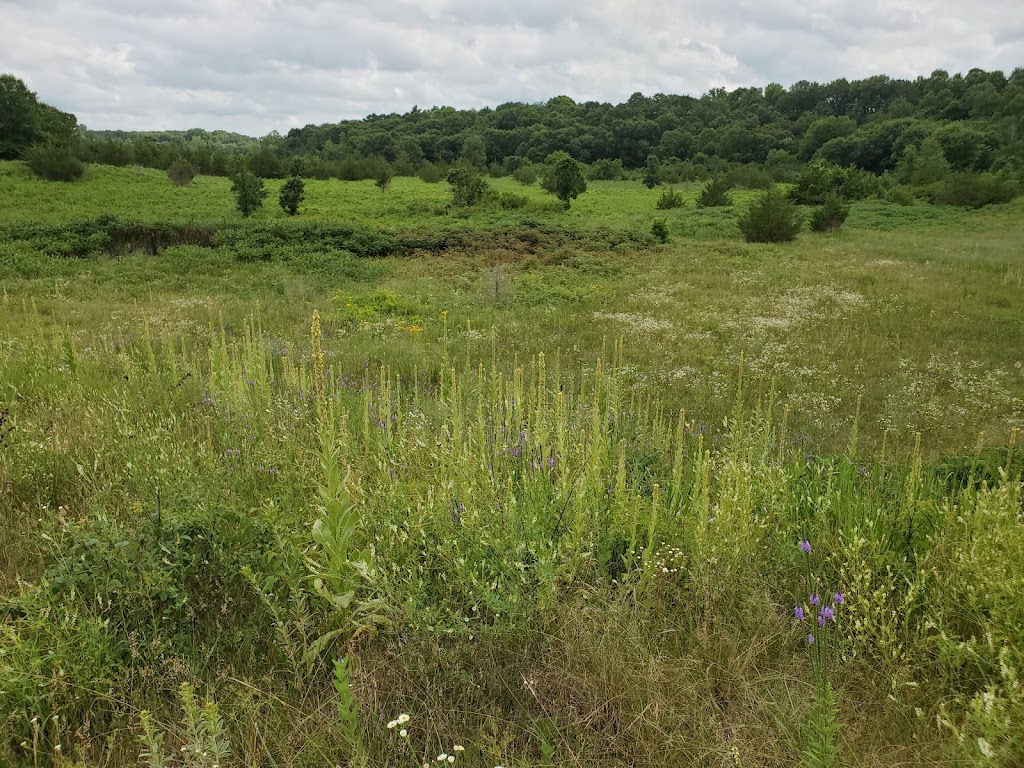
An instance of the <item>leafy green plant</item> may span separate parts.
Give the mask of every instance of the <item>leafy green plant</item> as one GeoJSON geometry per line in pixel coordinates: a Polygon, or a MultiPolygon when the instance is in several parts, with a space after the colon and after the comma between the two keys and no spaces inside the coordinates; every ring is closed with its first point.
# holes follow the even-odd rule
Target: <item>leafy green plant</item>
{"type": "Polygon", "coordinates": [[[652,223],[651,232],[655,239],[662,243],[667,243],[669,240],[669,232],[667,222],[663,219],[657,219],[652,223]]]}

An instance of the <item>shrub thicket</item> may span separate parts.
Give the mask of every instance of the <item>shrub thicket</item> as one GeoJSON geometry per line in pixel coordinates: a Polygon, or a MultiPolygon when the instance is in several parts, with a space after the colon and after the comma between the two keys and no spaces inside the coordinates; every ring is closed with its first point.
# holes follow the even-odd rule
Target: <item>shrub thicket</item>
{"type": "Polygon", "coordinates": [[[85,167],[68,146],[54,143],[35,144],[25,152],[25,160],[30,169],[38,176],[50,181],[76,181],[84,175],[85,167]]]}
{"type": "Polygon", "coordinates": [[[1019,189],[1012,179],[998,174],[965,172],[951,174],[942,181],[932,185],[928,193],[930,201],[935,204],[974,208],[979,208],[988,205],[1008,202],[1019,193],[1019,189]]]}

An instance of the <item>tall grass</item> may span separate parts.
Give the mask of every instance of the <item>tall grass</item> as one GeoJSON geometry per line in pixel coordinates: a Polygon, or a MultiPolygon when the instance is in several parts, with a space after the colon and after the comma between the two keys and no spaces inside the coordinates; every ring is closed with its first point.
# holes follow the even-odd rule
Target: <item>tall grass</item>
{"type": "MultiPolygon", "coordinates": [[[[1019,427],[1024,424],[1019,236],[1009,208],[933,223],[929,207],[857,202],[845,230],[826,240],[805,234],[787,248],[739,243],[733,211],[670,210],[671,246],[645,241],[657,196],[636,184],[598,183],[565,214],[543,210],[533,190],[525,212],[487,212],[462,220],[418,206],[445,193],[408,179],[359,203],[356,184],[319,189],[332,208],[303,214],[328,219],[354,200],[352,222],[224,228],[212,190],[169,186],[123,210],[94,197],[41,199],[16,164],[0,164],[15,215],[33,234],[0,242],[0,750],[0,764],[16,766],[406,765],[527,766],[1019,765],[1021,761],[1024,554],[1019,427]],[[160,207],[180,193],[180,224],[192,218],[233,234],[224,241],[156,248],[156,254],[90,248],[76,260],[45,255],[50,226],[86,239],[110,229],[67,224],[112,211],[164,226],[160,207]],[[384,259],[372,249],[426,234],[447,244],[384,259]]],[[[82,189],[115,188],[122,172],[91,168],[82,189]]]]}

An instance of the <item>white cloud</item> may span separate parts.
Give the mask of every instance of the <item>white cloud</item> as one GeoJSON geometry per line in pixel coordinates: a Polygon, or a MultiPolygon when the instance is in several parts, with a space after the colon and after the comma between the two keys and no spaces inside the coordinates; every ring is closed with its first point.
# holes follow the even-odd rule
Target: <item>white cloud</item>
{"type": "Polygon", "coordinates": [[[988,0],[965,11],[956,0],[747,0],[725,3],[720,0],[595,0],[585,3],[558,0],[197,0],[0,0],[0,70],[21,76],[43,100],[73,112],[89,127],[139,129],[203,127],[236,130],[256,135],[300,125],[431,106],[484,107],[516,100],[539,101],[564,93],[578,100],[624,101],[634,91],[699,94],[713,87],[861,77],[881,73],[912,78],[940,67],[955,72],[976,67],[1010,70],[1024,63],[1024,33],[1018,0],[988,0]]]}

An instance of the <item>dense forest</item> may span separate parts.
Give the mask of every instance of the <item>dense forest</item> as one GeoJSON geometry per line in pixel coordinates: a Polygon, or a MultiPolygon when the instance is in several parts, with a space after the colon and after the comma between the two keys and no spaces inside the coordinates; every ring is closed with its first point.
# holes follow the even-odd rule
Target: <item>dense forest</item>
{"type": "Polygon", "coordinates": [[[438,107],[294,129],[283,135],[274,132],[258,140],[220,131],[146,132],[90,131],[78,126],[76,118],[39,102],[21,81],[8,74],[0,78],[0,159],[17,158],[38,142],[67,143],[79,161],[166,168],[182,157],[203,174],[230,175],[244,168],[269,179],[286,175],[295,158],[301,158],[305,176],[362,180],[389,173],[439,179],[451,164],[471,165],[499,177],[563,151],[587,165],[590,179],[622,178],[648,171],[648,179],[671,182],[708,178],[742,166],[778,181],[791,181],[810,160],[881,175],[902,165],[909,176],[922,160],[954,173],[998,172],[1019,180],[1024,165],[1024,67],[1009,74],[973,69],[965,75],[937,71],[911,81],[881,75],[854,81],[842,79],[826,84],[802,81],[787,88],[773,83],[764,88],[713,89],[702,96],[633,94],[624,104],[578,102],[560,95],[542,104],[508,103],[475,111],[438,107]]]}

